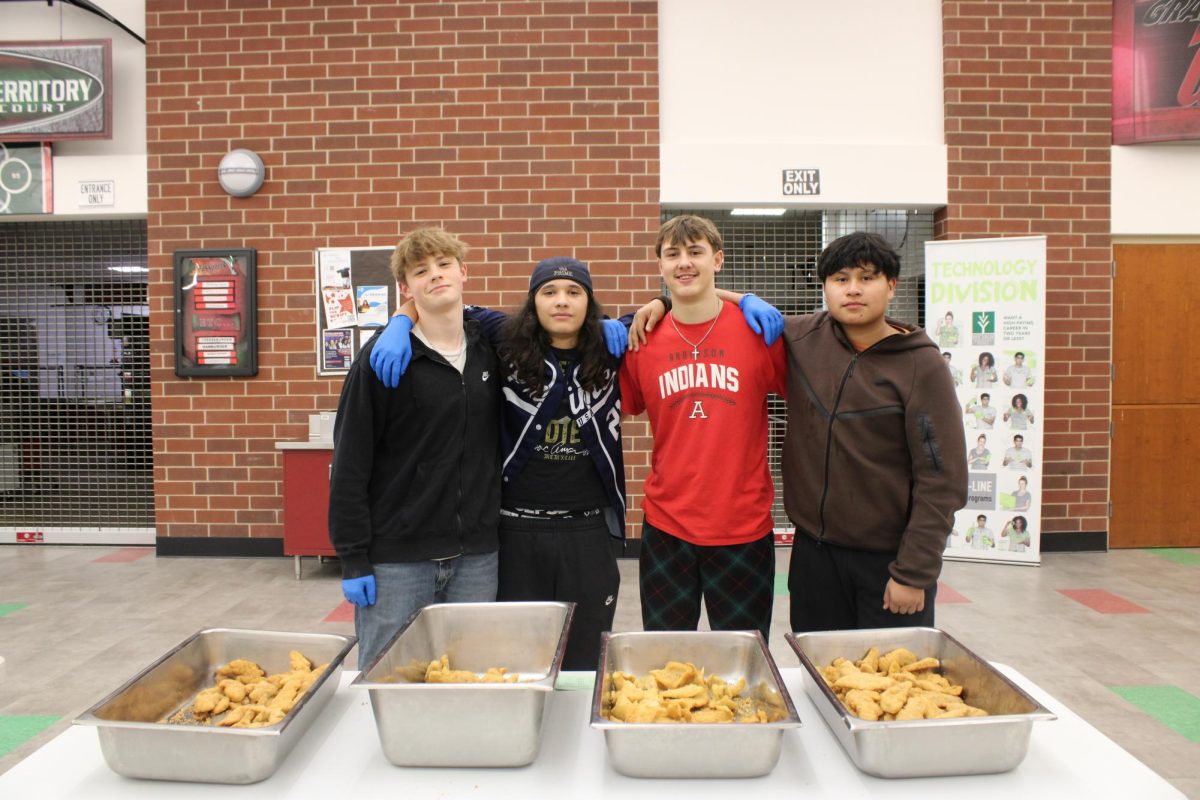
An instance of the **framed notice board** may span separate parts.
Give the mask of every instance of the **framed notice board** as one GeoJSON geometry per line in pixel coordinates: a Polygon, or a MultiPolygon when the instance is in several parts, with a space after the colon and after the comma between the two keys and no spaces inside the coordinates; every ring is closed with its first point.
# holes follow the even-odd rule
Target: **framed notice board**
{"type": "Polygon", "coordinates": [[[316,352],[319,375],[344,375],[364,344],[381,329],[398,306],[396,285],[388,264],[395,247],[363,247],[359,248],[321,248],[316,251],[316,308],[317,330],[316,352]]]}
{"type": "Polygon", "coordinates": [[[175,373],[180,376],[204,377],[213,376],[254,376],[257,372],[256,300],[256,251],[252,249],[175,250],[174,257],[175,332],[175,373]]]}

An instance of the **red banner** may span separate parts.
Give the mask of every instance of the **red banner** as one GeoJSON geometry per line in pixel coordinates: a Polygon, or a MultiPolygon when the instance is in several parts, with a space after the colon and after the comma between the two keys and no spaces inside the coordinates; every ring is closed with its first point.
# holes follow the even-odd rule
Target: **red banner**
{"type": "Polygon", "coordinates": [[[1114,0],[1113,8],[1113,143],[1120,144],[1195,139],[1200,138],[1200,0],[1114,0]]]}

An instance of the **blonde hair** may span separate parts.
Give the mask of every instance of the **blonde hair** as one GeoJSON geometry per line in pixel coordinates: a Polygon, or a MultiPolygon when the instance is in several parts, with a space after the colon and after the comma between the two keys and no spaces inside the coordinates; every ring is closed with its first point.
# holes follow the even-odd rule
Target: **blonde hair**
{"type": "Polygon", "coordinates": [[[695,215],[681,215],[668,220],[660,229],[655,247],[656,256],[661,257],[663,246],[683,246],[695,241],[707,241],[715,253],[723,250],[723,242],[721,234],[711,220],[695,215]]]}
{"type": "Polygon", "coordinates": [[[465,243],[442,228],[431,226],[417,229],[406,235],[399,243],[391,256],[389,266],[394,278],[397,282],[404,283],[407,270],[431,257],[448,256],[456,258],[461,264],[467,251],[465,243]]]}

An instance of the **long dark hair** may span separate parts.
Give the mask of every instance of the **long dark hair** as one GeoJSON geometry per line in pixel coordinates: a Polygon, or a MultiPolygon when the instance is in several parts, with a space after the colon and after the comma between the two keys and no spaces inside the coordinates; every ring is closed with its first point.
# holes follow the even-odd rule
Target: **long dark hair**
{"type": "MultiPolygon", "coordinates": [[[[530,295],[524,305],[509,317],[498,351],[500,358],[513,372],[517,380],[529,387],[531,396],[538,397],[545,391],[545,359],[551,355],[551,343],[548,335],[539,322],[534,296],[530,295]]],[[[601,323],[601,307],[589,293],[587,310],[583,326],[579,331],[576,349],[579,355],[579,378],[584,388],[592,392],[602,390],[612,378],[613,359],[606,348],[601,323]]]]}

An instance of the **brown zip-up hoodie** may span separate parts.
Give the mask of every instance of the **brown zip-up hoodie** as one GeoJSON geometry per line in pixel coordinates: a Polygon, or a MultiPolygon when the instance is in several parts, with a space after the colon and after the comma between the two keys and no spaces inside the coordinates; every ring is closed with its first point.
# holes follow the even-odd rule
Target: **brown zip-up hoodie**
{"type": "Polygon", "coordinates": [[[785,508],[799,535],[845,547],[897,554],[889,567],[892,578],[910,587],[928,588],[935,584],[941,570],[943,552],[955,512],[966,504],[967,470],[962,418],[951,376],[934,342],[920,329],[888,318],[890,324],[906,333],[887,337],[857,354],[839,324],[826,312],[787,318],[784,335],[788,356],[788,422],[783,458],[785,508]]]}

